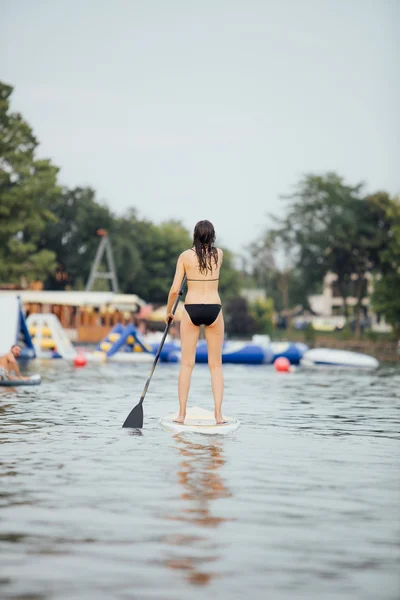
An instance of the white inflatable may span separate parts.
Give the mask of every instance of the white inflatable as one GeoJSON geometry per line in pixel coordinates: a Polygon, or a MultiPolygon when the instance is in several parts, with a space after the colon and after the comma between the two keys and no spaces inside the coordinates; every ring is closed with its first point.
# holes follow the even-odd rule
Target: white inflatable
{"type": "Polygon", "coordinates": [[[107,362],[126,363],[133,363],[137,364],[148,363],[152,363],[156,357],[152,353],[140,352],[124,353],[120,352],[122,353],[117,353],[111,357],[107,359],[107,362]]]}
{"type": "Polygon", "coordinates": [[[41,359],[56,358],[60,358],[72,360],[77,357],[77,352],[63,328],[57,316],[53,314],[34,313],[29,315],[26,321],[27,326],[32,337],[37,357],[41,359]]]}
{"type": "Polygon", "coordinates": [[[378,360],[371,356],[360,353],[335,349],[319,348],[315,348],[304,353],[304,354],[300,361],[301,367],[312,368],[319,368],[324,367],[329,368],[333,367],[346,368],[375,369],[379,366],[378,360]]]}
{"type": "Polygon", "coordinates": [[[160,419],[161,426],[168,430],[178,433],[187,432],[194,432],[203,434],[224,435],[236,430],[240,425],[239,420],[229,417],[223,416],[227,424],[216,425],[214,414],[212,411],[207,410],[197,407],[192,407],[187,410],[187,412],[184,424],[174,422],[178,415],[178,413],[173,413],[165,416],[160,419]]]}

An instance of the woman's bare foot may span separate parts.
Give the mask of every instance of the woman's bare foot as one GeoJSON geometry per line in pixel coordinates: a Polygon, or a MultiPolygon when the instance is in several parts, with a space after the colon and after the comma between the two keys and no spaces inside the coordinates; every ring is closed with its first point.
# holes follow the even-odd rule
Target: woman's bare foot
{"type": "Polygon", "coordinates": [[[182,424],[184,423],[185,417],[187,415],[183,415],[179,414],[177,418],[173,420],[173,421],[177,423],[182,424]]]}
{"type": "Polygon", "coordinates": [[[219,425],[227,423],[228,422],[224,420],[222,414],[217,414],[219,415],[215,415],[216,420],[216,424],[219,425]]]}

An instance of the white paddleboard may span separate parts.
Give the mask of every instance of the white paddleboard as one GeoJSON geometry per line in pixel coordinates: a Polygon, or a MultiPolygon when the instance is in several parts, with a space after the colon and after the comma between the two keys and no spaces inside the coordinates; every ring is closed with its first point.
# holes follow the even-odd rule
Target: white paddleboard
{"type": "Polygon", "coordinates": [[[186,416],[184,424],[174,422],[178,415],[178,413],[173,413],[165,416],[160,419],[161,426],[171,431],[178,432],[193,432],[205,434],[222,435],[235,431],[240,425],[239,420],[229,417],[224,416],[224,421],[228,422],[218,426],[215,421],[214,412],[197,407],[192,407],[187,410],[186,416]]]}

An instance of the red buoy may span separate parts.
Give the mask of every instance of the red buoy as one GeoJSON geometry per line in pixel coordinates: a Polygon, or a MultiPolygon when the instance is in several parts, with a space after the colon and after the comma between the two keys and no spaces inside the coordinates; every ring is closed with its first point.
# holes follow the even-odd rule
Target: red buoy
{"type": "Polygon", "coordinates": [[[274,362],[274,366],[276,371],[281,372],[289,372],[291,364],[289,360],[285,357],[278,357],[274,362]]]}
{"type": "Polygon", "coordinates": [[[82,367],[86,366],[87,362],[87,359],[85,355],[81,353],[75,357],[73,362],[75,367],[82,367]]]}

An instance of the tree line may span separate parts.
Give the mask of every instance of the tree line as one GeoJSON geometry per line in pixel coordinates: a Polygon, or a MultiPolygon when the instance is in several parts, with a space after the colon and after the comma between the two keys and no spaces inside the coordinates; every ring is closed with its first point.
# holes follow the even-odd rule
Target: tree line
{"type": "MultiPolygon", "coordinates": [[[[320,292],[324,275],[335,272],[345,315],[349,315],[347,297],[356,296],[355,316],[359,323],[367,276],[374,280],[373,306],[398,331],[400,327],[400,202],[383,190],[369,195],[362,184],[351,186],[334,172],[322,176],[313,174],[304,176],[290,195],[281,198],[283,217],[272,217],[274,226],[265,228],[263,235],[250,246],[251,266],[240,273],[234,266],[232,253],[224,247],[224,267],[221,272],[220,291],[225,307],[227,329],[229,333],[248,335],[255,332],[270,332],[273,312],[298,305],[307,308],[309,295],[320,292]],[[266,290],[267,300],[248,303],[239,295],[242,287],[256,287],[266,290]]],[[[38,140],[22,115],[11,110],[10,103],[13,87],[0,81],[0,284],[43,281],[46,289],[84,289],[100,239],[96,234],[98,229],[107,229],[112,243],[119,284],[123,293],[135,293],[155,304],[165,303],[174,272],[177,256],[192,244],[192,234],[178,221],[172,220],[159,224],[140,218],[134,207],[121,216],[116,214],[96,197],[96,192],[90,187],[67,188],[58,181],[59,169],[51,161],[37,157],[38,140]]],[[[104,282],[97,282],[100,290],[109,285],[104,282]]]]}
{"type": "Polygon", "coordinates": [[[314,293],[320,293],[324,277],[329,272],[336,275],[338,293],[342,299],[344,316],[349,317],[350,313],[347,299],[351,296],[356,299],[353,316],[355,320],[356,331],[359,330],[363,301],[368,292],[368,281],[372,282],[373,291],[371,299],[373,310],[385,316],[396,332],[400,333],[400,201],[383,190],[368,195],[362,183],[351,186],[335,173],[328,173],[324,176],[312,174],[304,176],[290,195],[280,198],[285,205],[282,218],[271,217],[275,225],[266,229],[263,235],[250,248],[254,262],[252,274],[257,284],[266,288],[278,309],[296,305],[307,306],[309,296],[314,293]]]}

